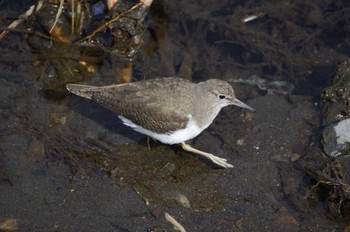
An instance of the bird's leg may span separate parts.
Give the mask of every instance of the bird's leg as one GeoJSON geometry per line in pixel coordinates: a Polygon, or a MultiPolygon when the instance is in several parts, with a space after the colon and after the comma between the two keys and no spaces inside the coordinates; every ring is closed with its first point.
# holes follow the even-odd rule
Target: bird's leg
{"type": "Polygon", "coordinates": [[[205,157],[209,159],[214,163],[222,167],[227,168],[231,168],[234,166],[226,162],[227,160],[223,158],[218,157],[209,153],[204,152],[194,148],[187,144],[183,142],[181,144],[183,149],[189,152],[191,152],[205,157]]]}

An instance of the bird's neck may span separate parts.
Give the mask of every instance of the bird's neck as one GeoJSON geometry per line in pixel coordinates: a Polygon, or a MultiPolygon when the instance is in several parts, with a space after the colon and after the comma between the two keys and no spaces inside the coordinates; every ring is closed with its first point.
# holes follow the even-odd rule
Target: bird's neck
{"type": "Polygon", "coordinates": [[[199,127],[204,129],[208,127],[214,120],[219,113],[221,109],[221,107],[209,107],[200,109],[200,112],[195,112],[197,116],[196,117],[197,124],[199,127]],[[197,115],[202,115],[200,116],[197,115]]]}

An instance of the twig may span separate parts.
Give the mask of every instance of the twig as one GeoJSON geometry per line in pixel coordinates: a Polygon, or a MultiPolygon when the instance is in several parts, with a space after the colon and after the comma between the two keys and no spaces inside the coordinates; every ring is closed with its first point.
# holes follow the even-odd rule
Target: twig
{"type": "Polygon", "coordinates": [[[75,34],[75,11],[74,0],[71,0],[71,28],[72,34],[75,34]]]}
{"type": "Polygon", "coordinates": [[[34,10],[37,11],[43,6],[43,0],[40,0],[37,5],[33,5],[23,14],[19,16],[19,18],[11,23],[6,30],[3,31],[0,35],[0,40],[4,38],[9,32],[10,30],[15,28],[23,22],[32,14],[34,10]]]}
{"type": "Polygon", "coordinates": [[[63,7],[64,0],[60,0],[60,4],[57,12],[55,20],[49,32],[51,34],[52,31],[55,27],[58,21],[60,16],[61,16],[63,7]]]}
{"type": "Polygon", "coordinates": [[[175,230],[182,232],[186,232],[185,228],[169,214],[166,211],[164,214],[166,220],[171,223],[174,227],[175,230]]]}
{"type": "Polygon", "coordinates": [[[145,203],[148,208],[149,204],[149,201],[145,198],[143,198],[143,197],[138,190],[134,187],[133,188],[134,190],[137,194],[145,203]]]}
{"type": "Polygon", "coordinates": [[[79,43],[83,42],[92,38],[98,33],[105,28],[111,24],[117,21],[122,17],[126,15],[132,11],[144,5],[143,2],[141,2],[133,6],[128,10],[127,11],[122,13],[116,17],[109,21],[99,27],[91,34],[82,39],[77,41],[79,43]]]}

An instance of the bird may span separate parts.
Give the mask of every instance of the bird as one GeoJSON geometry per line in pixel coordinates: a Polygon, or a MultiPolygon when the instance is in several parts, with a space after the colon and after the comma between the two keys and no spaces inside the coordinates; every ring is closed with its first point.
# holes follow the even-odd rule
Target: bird
{"type": "Polygon", "coordinates": [[[81,97],[90,99],[116,113],[125,125],[140,133],[148,136],[164,144],[180,144],[184,150],[203,156],[210,160],[217,165],[224,168],[231,168],[234,166],[227,162],[227,159],[216,156],[210,153],[199,150],[185,142],[196,137],[212,123],[223,107],[233,105],[247,109],[251,111],[255,111],[254,109],[236,98],[234,90],[230,83],[219,79],[210,79],[201,82],[195,83],[187,79],[176,77],[165,77],[160,78],[147,79],[140,81],[102,86],[93,86],[78,84],[67,84],[66,87],[68,91],[81,97]]]}

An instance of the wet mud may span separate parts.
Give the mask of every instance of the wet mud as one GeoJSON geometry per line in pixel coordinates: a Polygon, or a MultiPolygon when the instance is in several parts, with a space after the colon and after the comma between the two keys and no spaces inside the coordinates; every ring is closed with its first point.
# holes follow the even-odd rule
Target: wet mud
{"type": "MultiPolygon", "coordinates": [[[[166,76],[180,76],[197,81],[213,78],[218,78],[231,82],[239,99],[256,109],[258,113],[250,113],[236,107],[224,108],[211,126],[190,143],[194,147],[227,159],[234,167],[230,169],[221,169],[204,159],[184,151],[178,146],[169,146],[153,141],[123,125],[115,114],[90,101],[69,94],[60,84],[70,82],[101,85],[125,82],[120,67],[126,64],[107,52],[94,61],[91,72],[78,61],[77,51],[65,46],[59,50],[48,46],[42,51],[34,50],[32,36],[25,32],[25,24],[16,31],[10,33],[0,41],[0,169],[0,230],[7,231],[176,231],[164,217],[164,213],[170,214],[189,231],[345,231],[349,226],[347,217],[334,217],[327,201],[314,191],[317,179],[304,167],[320,167],[325,160],[321,145],[322,113],[319,109],[321,92],[330,84],[338,62],[349,55],[349,45],[347,39],[348,5],[347,1],[311,3],[303,1],[282,2],[244,1],[240,2],[182,1],[159,1],[154,2],[145,20],[146,30],[144,41],[132,62],[132,75],[134,80],[166,76]]],[[[35,2],[24,0],[21,6],[16,3],[0,3],[1,9],[0,23],[2,29],[35,2]]]]}

